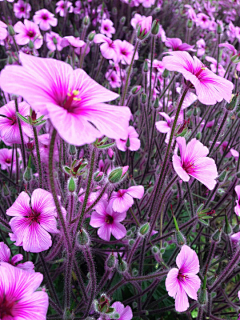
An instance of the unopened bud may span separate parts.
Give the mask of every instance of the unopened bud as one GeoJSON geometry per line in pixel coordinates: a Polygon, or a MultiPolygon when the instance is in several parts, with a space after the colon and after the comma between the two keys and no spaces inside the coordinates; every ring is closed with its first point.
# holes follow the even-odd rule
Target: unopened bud
{"type": "Polygon", "coordinates": [[[102,172],[97,171],[94,175],[93,177],[95,182],[101,182],[102,181],[104,177],[104,173],[102,172]]]}
{"type": "Polygon", "coordinates": [[[150,227],[149,223],[148,222],[144,224],[145,225],[140,226],[139,230],[139,234],[142,236],[146,236],[144,235],[148,234],[150,227]]]}
{"type": "Polygon", "coordinates": [[[133,87],[131,91],[132,95],[136,95],[140,93],[142,88],[140,87],[142,86],[136,86],[134,87],[133,87]]]}
{"type": "Polygon", "coordinates": [[[156,110],[159,106],[159,97],[157,97],[154,102],[153,106],[156,110]]]}
{"type": "Polygon", "coordinates": [[[30,182],[32,179],[32,169],[28,167],[27,166],[23,175],[23,178],[25,182],[30,182]]]}
{"type": "Polygon", "coordinates": [[[124,15],[122,18],[121,16],[120,23],[120,24],[124,25],[126,21],[126,17],[124,15]]]}
{"type": "Polygon", "coordinates": [[[194,116],[197,116],[199,114],[200,110],[200,109],[196,107],[196,109],[195,107],[193,112],[194,116]]]}
{"type": "Polygon", "coordinates": [[[115,268],[116,264],[116,257],[112,254],[110,254],[106,261],[106,266],[110,269],[111,269],[115,268]]]}
{"type": "Polygon", "coordinates": [[[11,196],[11,195],[10,191],[8,187],[5,183],[3,184],[2,195],[3,197],[7,197],[11,196]]]}
{"type": "Polygon", "coordinates": [[[113,15],[117,15],[118,13],[118,9],[115,7],[112,8],[112,13],[113,15]]]}
{"type": "Polygon", "coordinates": [[[124,273],[128,270],[128,266],[126,261],[124,260],[120,261],[122,262],[118,262],[117,267],[118,272],[120,273],[124,273]]]}
{"type": "Polygon", "coordinates": [[[133,268],[132,271],[132,276],[134,277],[138,276],[138,272],[139,273],[137,269],[135,268],[133,268]]]}
{"type": "Polygon", "coordinates": [[[109,182],[112,183],[117,183],[119,182],[126,176],[129,166],[123,166],[125,167],[120,167],[113,170],[111,172],[108,177],[109,182]]]}
{"type": "Polygon", "coordinates": [[[229,235],[230,234],[232,233],[232,228],[228,220],[227,215],[225,215],[225,221],[224,232],[229,235]]]}
{"type": "Polygon", "coordinates": [[[126,143],[126,147],[129,148],[130,146],[130,141],[129,136],[126,143]]]}
{"type": "Polygon", "coordinates": [[[91,43],[93,41],[96,33],[97,32],[93,31],[88,35],[88,39],[91,43]]]}
{"type": "Polygon", "coordinates": [[[193,24],[193,21],[192,20],[188,20],[187,25],[188,28],[192,28],[193,24]]]}
{"type": "Polygon", "coordinates": [[[114,315],[110,318],[115,319],[120,319],[120,314],[118,313],[114,313],[114,315]]]}
{"type": "Polygon", "coordinates": [[[206,304],[208,300],[207,290],[206,289],[202,289],[201,287],[199,295],[199,300],[198,298],[199,303],[203,306],[206,305],[206,304]]]}
{"type": "Polygon", "coordinates": [[[34,43],[30,40],[28,45],[30,49],[33,49],[34,47],[34,43]]]}
{"type": "Polygon", "coordinates": [[[185,244],[186,242],[185,238],[181,232],[180,231],[176,231],[176,238],[178,245],[182,245],[181,246],[185,244]]]}
{"type": "Polygon", "coordinates": [[[9,25],[8,26],[8,31],[10,36],[14,36],[15,34],[15,32],[13,26],[9,25]]]}
{"type": "Polygon", "coordinates": [[[152,252],[154,255],[159,253],[159,248],[157,246],[153,246],[152,248],[152,252]]]}
{"type": "Polygon", "coordinates": [[[219,230],[217,230],[212,236],[212,240],[216,242],[219,242],[221,238],[221,231],[222,233],[221,229],[219,230]]]}
{"type": "Polygon", "coordinates": [[[83,24],[86,28],[89,24],[90,22],[89,16],[85,16],[83,20],[83,24]]]}
{"type": "Polygon", "coordinates": [[[70,177],[70,179],[68,181],[68,191],[71,193],[75,192],[76,188],[76,183],[74,178],[70,177]]]}
{"type": "Polygon", "coordinates": [[[135,240],[134,239],[130,239],[128,242],[129,246],[133,246],[135,242],[135,240]]]}
{"type": "Polygon", "coordinates": [[[142,96],[142,103],[145,104],[147,100],[147,95],[144,93],[143,92],[141,98],[142,96]]]}
{"type": "Polygon", "coordinates": [[[222,33],[222,28],[220,24],[218,24],[217,27],[217,33],[220,34],[222,33]]]}
{"type": "Polygon", "coordinates": [[[169,71],[166,69],[165,68],[162,74],[163,78],[165,78],[166,79],[169,75],[169,71]]]}
{"type": "Polygon", "coordinates": [[[159,27],[160,29],[159,25],[159,21],[157,19],[153,21],[151,31],[152,35],[157,35],[159,32],[159,27]]]}
{"type": "Polygon", "coordinates": [[[77,238],[77,243],[80,247],[83,246],[88,246],[90,242],[90,240],[89,236],[87,232],[83,227],[77,234],[76,236],[77,238]]]}
{"type": "Polygon", "coordinates": [[[200,132],[199,131],[196,135],[196,139],[199,140],[201,140],[202,136],[202,133],[200,132]]]}
{"type": "Polygon", "coordinates": [[[76,154],[76,147],[73,145],[69,145],[69,155],[73,156],[74,155],[76,154]]]}
{"type": "Polygon", "coordinates": [[[149,61],[145,60],[143,66],[143,72],[147,73],[149,71],[149,67],[148,62],[149,61]]]}
{"type": "Polygon", "coordinates": [[[138,303],[134,301],[132,304],[132,308],[134,309],[138,307],[138,303]]]}
{"type": "Polygon", "coordinates": [[[110,160],[113,160],[114,156],[114,152],[110,147],[108,150],[108,156],[110,160]]]}

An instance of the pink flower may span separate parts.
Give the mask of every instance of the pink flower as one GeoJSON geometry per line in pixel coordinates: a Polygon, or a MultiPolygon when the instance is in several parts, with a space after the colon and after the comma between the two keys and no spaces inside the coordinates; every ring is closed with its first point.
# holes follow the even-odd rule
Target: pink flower
{"type": "Polygon", "coordinates": [[[97,34],[94,38],[94,43],[101,43],[100,48],[102,55],[105,59],[111,59],[115,62],[119,61],[118,60],[118,52],[116,44],[116,42],[101,34],[97,34]]]}
{"type": "Polygon", "coordinates": [[[208,148],[204,146],[201,142],[194,138],[186,146],[186,140],[182,137],[177,137],[176,141],[180,150],[180,158],[177,154],[173,155],[173,166],[176,172],[183,181],[189,181],[191,176],[195,178],[205,185],[208,189],[212,190],[216,184],[215,178],[216,179],[218,175],[216,166],[215,161],[207,156],[209,152],[208,148]]]}
{"type": "Polygon", "coordinates": [[[236,201],[236,205],[234,209],[234,211],[239,217],[240,215],[240,185],[239,185],[235,187],[235,191],[237,195],[238,199],[236,201]]]}
{"type": "Polygon", "coordinates": [[[113,88],[117,88],[121,87],[121,80],[119,76],[115,71],[109,70],[105,75],[106,79],[108,80],[111,87],[113,88]]]}
{"type": "MultiPolygon", "coordinates": [[[[56,218],[57,214],[53,198],[50,192],[40,189],[35,189],[32,194],[31,198],[26,192],[21,192],[17,199],[13,204],[6,212],[6,214],[13,217],[9,223],[13,232],[11,236],[12,241],[16,241],[15,246],[23,246],[23,249],[28,252],[41,252],[50,248],[52,244],[51,235],[47,232],[58,233],[56,218]]],[[[63,207],[61,211],[64,211],[63,207]]]]}
{"type": "Polygon", "coordinates": [[[185,5],[183,6],[187,8],[187,12],[186,14],[188,18],[189,19],[193,21],[196,21],[197,19],[196,13],[195,12],[193,8],[189,5],[185,5]]]}
{"type": "Polygon", "coordinates": [[[143,7],[148,8],[149,8],[155,4],[155,0],[144,0],[142,1],[141,2],[143,7]]]}
{"type": "Polygon", "coordinates": [[[196,22],[197,26],[199,26],[203,29],[208,29],[210,21],[209,18],[206,14],[202,13],[198,13],[197,16],[196,22]]]}
{"type": "Polygon", "coordinates": [[[216,102],[220,102],[224,99],[230,103],[232,96],[233,84],[229,81],[221,77],[216,75],[204,66],[200,60],[194,56],[193,58],[186,52],[182,52],[179,51],[175,52],[169,52],[170,55],[163,58],[163,63],[165,64],[165,68],[171,71],[176,71],[182,73],[185,79],[189,81],[195,89],[197,95],[200,102],[207,105],[215,104],[216,102]]]}
{"type": "Polygon", "coordinates": [[[120,223],[124,220],[126,216],[126,212],[119,213],[114,211],[111,205],[106,201],[104,200],[97,204],[95,208],[96,211],[93,212],[91,216],[90,225],[95,228],[99,228],[97,233],[100,238],[106,241],[110,241],[111,234],[118,240],[123,238],[126,234],[126,228],[120,223]]]}
{"type": "MultiPolygon", "coordinates": [[[[48,164],[49,160],[49,150],[51,138],[51,136],[47,133],[38,136],[39,146],[39,148],[41,160],[43,163],[48,164]]],[[[59,157],[58,149],[57,147],[57,143],[55,143],[53,156],[55,161],[58,161],[59,157]]],[[[33,152],[35,156],[37,156],[36,151],[36,149],[35,148],[33,152]]]]}
{"type": "MultiPolygon", "coordinates": [[[[78,37],[76,38],[72,36],[67,36],[63,38],[61,42],[61,46],[64,47],[69,46],[69,45],[73,47],[76,54],[79,54],[84,52],[84,47],[85,49],[86,43],[83,41],[79,39],[81,38],[78,37]]],[[[86,53],[86,55],[89,51],[90,50],[88,46],[86,53]]]]}
{"type": "MultiPolygon", "coordinates": [[[[88,200],[87,203],[87,208],[91,206],[98,197],[100,195],[101,191],[101,187],[98,187],[98,188],[89,194],[88,200]]],[[[81,203],[83,203],[85,198],[85,193],[84,189],[81,188],[79,192],[78,199],[81,203]]],[[[104,193],[100,201],[105,200],[108,198],[107,193],[104,193]]]]}
{"type": "Polygon", "coordinates": [[[111,20],[107,19],[106,19],[102,21],[101,26],[100,32],[110,38],[113,36],[111,35],[115,33],[115,28],[113,26],[113,22],[111,20]]]}
{"type": "Polygon", "coordinates": [[[134,204],[134,202],[133,198],[141,199],[143,197],[144,191],[144,187],[142,186],[133,186],[126,189],[121,189],[116,192],[114,191],[112,194],[110,201],[112,205],[113,210],[120,213],[125,212],[134,204]]]}
{"type": "Polygon", "coordinates": [[[59,34],[52,31],[48,33],[46,33],[46,38],[47,46],[49,50],[53,51],[57,50],[60,51],[64,48],[61,45],[62,37],[59,36],[59,34]]]}
{"type": "Polygon", "coordinates": [[[222,47],[227,49],[230,50],[231,54],[231,56],[236,55],[237,53],[237,51],[234,46],[230,44],[227,42],[219,44],[219,47],[222,47]]]}
{"type": "Polygon", "coordinates": [[[176,311],[181,312],[185,311],[189,308],[188,296],[193,299],[197,301],[197,291],[199,290],[201,282],[198,276],[196,275],[199,271],[199,261],[196,252],[186,245],[183,245],[181,250],[176,259],[176,263],[178,268],[172,268],[169,272],[167,276],[165,284],[169,295],[175,299],[175,307],[176,311]]]}
{"type": "Polygon", "coordinates": [[[57,20],[58,19],[54,18],[54,14],[53,14],[46,9],[42,9],[37,11],[36,11],[34,16],[33,19],[36,24],[39,24],[40,29],[45,31],[50,29],[52,27],[50,26],[55,27],[57,24],[57,20]]]}
{"type": "Polygon", "coordinates": [[[71,2],[69,1],[61,0],[57,2],[56,5],[57,6],[55,11],[57,14],[58,12],[61,17],[67,16],[66,15],[68,11],[70,13],[73,12],[73,7],[71,2]]]}
{"type": "Polygon", "coordinates": [[[14,267],[7,263],[1,261],[0,266],[0,275],[1,273],[0,282],[0,319],[5,320],[31,319],[40,320],[46,320],[46,316],[48,308],[48,296],[46,292],[42,291],[36,291],[39,287],[43,279],[42,274],[38,273],[30,273],[15,267],[14,267]]]}
{"type": "Polygon", "coordinates": [[[228,28],[227,33],[226,31],[228,37],[230,41],[234,41],[235,38],[237,33],[236,30],[237,27],[234,26],[232,22],[230,22],[228,26],[228,28]]]}
{"type": "Polygon", "coordinates": [[[43,42],[41,34],[39,29],[37,25],[34,23],[30,21],[25,19],[24,21],[24,25],[21,21],[18,21],[14,26],[14,30],[17,34],[18,33],[15,37],[16,41],[18,45],[25,45],[29,43],[29,41],[32,41],[34,44],[35,49],[39,49],[42,45],[43,42]]]}
{"type": "Polygon", "coordinates": [[[137,136],[139,136],[134,127],[130,126],[128,128],[128,137],[125,139],[117,139],[116,142],[117,148],[122,151],[126,151],[128,149],[132,151],[136,151],[139,150],[141,143],[137,136]],[[127,144],[129,143],[129,145],[127,148],[127,144]]]}
{"type": "Polygon", "coordinates": [[[201,57],[202,56],[205,54],[206,47],[206,43],[205,43],[204,39],[201,39],[197,41],[196,44],[198,49],[197,51],[197,55],[201,57]]]}
{"type": "MultiPolygon", "coordinates": [[[[12,162],[12,153],[13,149],[2,148],[1,150],[0,148],[0,161],[1,169],[3,170],[10,169],[12,164],[12,171],[15,172],[16,170],[16,153],[14,150],[13,161],[13,165],[12,162]]],[[[21,154],[20,149],[17,149],[18,157],[19,155],[18,162],[20,162],[21,158],[21,154]]],[[[20,163],[19,166],[20,168],[20,163]]]]}
{"type": "Polygon", "coordinates": [[[234,244],[238,244],[240,240],[240,232],[236,232],[238,233],[235,233],[231,235],[230,236],[231,239],[234,244]]]}
{"type": "Polygon", "coordinates": [[[24,259],[22,254],[18,254],[14,256],[11,259],[11,254],[10,250],[7,245],[2,242],[0,242],[0,263],[2,262],[6,262],[16,267],[32,273],[34,273],[34,264],[30,261],[28,261],[24,263],[18,264],[16,266],[16,263],[24,259]]]}
{"type": "MultiPolygon", "coordinates": [[[[217,69],[217,60],[211,57],[207,56],[205,57],[206,61],[207,61],[211,63],[210,66],[212,72],[216,73],[217,69]]],[[[221,77],[223,77],[225,73],[225,70],[221,64],[219,62],[218,68],[218,72],[221,77]]]]}
{"type": "Polygon", "coordinates": [[[131,25],[132,25],[134,29],[138,30],[139,26],[140,28],[140,33],[142,33],[145,29],[145,33],[143,34],[148,34],[146,33],[150,32],[152,25],[152,16],[147,17],[143,16],[140,15],[136,13],[132,19],[131,20],[131,25]]]}
{"type": "MultiPolygon", "coordinates": [[[[134,46],[130,43],[125,40],[121,41],[122,40],[116,40],[113,42],[115,42],[118,54],[117,57],[118,58],[117,62],[121,61],[122,64],[126,64],[130,65],[133,56],[134,50],[134,46]]],[[[138,53],[136,53],[134,59],[135,60],[139,59],[138,58],[138,53]]]]}
{"type": "Polygon", "coordinates": [[[167,38],[165,42],[165,44],[166,46],[171,48],[174,51],[196,51],[192,48],[195,46],[188,45],[187,43],[182,43],[182,40],[178,38],[167,38]]]}
{"type": "Polygon", "coordinates": [[[16,4],[15,2],[13,6],[13,10],[14,12],[16,17],[20,19],[23,18],[24,18],[28,19],[30,15],[31,7],[32,6],[28,3],[26,3],[22,0],[19,0],[16,4]]]}
{"type": "MultiPolygon", "coordinates": [[[[124,305],[122,303],[117,301],[110,306],[116,310],[114,312],[119,314],[120,318],[119,316],[118,320],[131,320],[133,318],[133,314],[131,308],[128,306],[124,307],[124,305]]],[[[104,319],[108,320],[113,318],[105,315],[104,319]]],[[[101,315],[98,319],[99,320],[103,320],[103,318],[101,315]]]]}
{"type": "Polygon", "coordinates": [[[7,26],[4,22],[0,21],[0,40],[3,40],[7,37],[8,33],[7,26]]]}
{"type": "Polygon", "coordinates": [[[73,70],[69,64],[52,59],[44,59],[26,55],[20,52],[20,60],[23,66],[8,66],[2,71],[0,79],[0,85],[4,91],[21,95],[31,106],[35,111],[39,111],[41,114],[48,115],[53,125],[64,140],[71,144],[79,146],[93,142],[104,135],[114,139],[126,139],[129,119],[131,114],[128,107],[119,107],[105,104],[104,102],[116,99],[118,95],[104,88],[93,80],[81,69],[73,70]]]}
{"type": "MultiPolygon", "coordinates": [[[[9,103],[0,108],[0,135],[3,141],[8,145],[17,144],[21,144],[21,138],[19,128],[18,121],[16,113],[15,103],[14,101],[10,101],[9,103]],[[2,117],[1,115],[5,116],[7,117],[2,117]]],[[[26,144],[29,140],[28,137],[33,137],[33,132],[31,126],[23,121],[20,120],[23,135],[23,139],[26,144]]],[[[19,112],[22,116],[26,117],[30,115],[30,109],[29,105],[25,102],[21,102],[18,106],[19,112]]]]}
{"type": "Polygon", "coordinates": [[[237,161],[239,157],[239,152],[236,150],[232,148],[230,150],[231,155],[235,158],[235,161],[237,161]]]}

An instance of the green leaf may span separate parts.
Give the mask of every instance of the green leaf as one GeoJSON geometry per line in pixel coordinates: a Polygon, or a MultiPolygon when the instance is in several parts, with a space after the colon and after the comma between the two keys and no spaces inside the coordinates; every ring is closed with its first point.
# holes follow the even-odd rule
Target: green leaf
{"type": "Polygon", "coordinates": [[[16,112],[16,113],[20,120],[24,121],[24,122],[29,124],[29,121],[18,112],[16,112]]]}
{"type": "Polygon", "coordinates": [[[42,120],[44,121],[36,122],[34,125],[34,126],[38,126],[43,124],[47,121],[46,120],[42,120]]]}
{"type": "Polygon", "coordinates": [[[111,147],[115,145],[115,141],[114,143],[110,143],[105,145],[97,145],[96,147],[99,149],[106,149],[111,147]]]}

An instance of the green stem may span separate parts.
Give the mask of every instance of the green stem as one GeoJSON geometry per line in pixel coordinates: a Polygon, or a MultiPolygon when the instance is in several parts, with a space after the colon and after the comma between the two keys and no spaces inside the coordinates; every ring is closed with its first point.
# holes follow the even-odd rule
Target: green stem
{"type": "Polygon", "coordinates": [[[148,104],[147,110],[149,111],[150,103],[151,103],[152,91],[152,77],[153,61],[155,49],[155,37],[152,37],[151,55],[150,74],[150,78],[149,81],[150,81],[149,85],[149,89],[148,104]]]}
{"type": "Polygon", "coordinates": [[[64,234],[66,241],[68,250],[71,251],[71,244],[68,232],[64,218],[63,214],[62,213],[61,208],[58,197],[56,191],[54,179],[53,164],[53,158],[54,146],[57,133],[56,129],[53,129],[52,135],[50,143],[49,156],[49,175],[50,187],[59,218],[60,219],[61,227],[63,228],[64,234]]]}
{"type": "Polygon", "coordinates": [[[139,228],[140,226],[140,224],[132,209],[131,207],[129,210],[136,223],[138,226],[139,228]]]}
{"type": "MultiPolygon", "coordinates": [[[[26,167],[25,151],[25,148],[23,136],[22,129],[20,121],[20,120],[17,116],[17,120],[19,128],[20,135],[22,148],[22,155],[24,167],[25,170],[26,167]]],[[[16,112],[19,112],[18,107],[18,103],[16,98],[15,100],[15,104],[16,112]]]]}
{"type": "Polygon", "coordinates": [[[132,58],[128,71],[125,85],[123,94],[120,105],[124,105],[126,95],[128,87],[128,84],[132,68],[134,59],[139,45],[139,41],[137,40],[132,58]]]}
{"type": "Polygon", "coordinates": [[[33,124],[33,129],[35,142],[37,157],[37,162],[39,177],[39,188],[42,188],[43,186],[43,178],[42,173],[41,160],[39,147],[38,136],[37,131],[34,125],[33,124]]]}

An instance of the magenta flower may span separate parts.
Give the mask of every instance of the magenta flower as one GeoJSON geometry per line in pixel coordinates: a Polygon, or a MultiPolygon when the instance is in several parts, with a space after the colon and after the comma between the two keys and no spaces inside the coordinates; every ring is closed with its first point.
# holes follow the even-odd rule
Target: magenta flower
{"type": "Polygon", "coordinates": [[[30,15],[31,7],[31,5],[30,4],[25,2],[21,0],[19,0],[16,4],[15,2],[13,6],[13,10],[15,14],[15,16],[19,19],[24,18],[28,19],[30,15]]]}
{"type": "Polygon", "coordinates": [[[43,42],[41,34],[39,29],[37,25],[34,23],[30,21],[25,19],[24,21],[24,25],[21,21],[18,21],[14,26],[14,30],[17,34],[18,33],[15,37],[16,41],[18,45],[27,45],[31,40],[34,44],[35,49],[39,49],[42,45],[43,42]]]}
{"type": "Polygon", "coordinates": [[[68,11],[70,13],[73,12],[73,7],[71,2],[69,1],[61,0],[57,2],[56,5],[57,6],[55,11],[57,14],[58,12],[61,17],[67,16],[66,15],[68,11]]]}
{"type": "MultiPolygon", "coordinates": [[[[205,57],[206,61],[210,62],[210,67],[212,72],[216,73],[217,69],[217,60],[209,56],[207,56],[205,57]]],[[[218,72],[221,77],[224,77],[225,73],[225,70],[221,64],[219,62],[218,68],[218,72]]]]}
{"type": "MultiPolygon", "coordinates": [[[[14,101],[10,101],[9,103],[0,108],[0,135],[5,144],[9,145],[16,144],[21,144],[21,138],[19,128],[18,121],[16,113],[15,103],[14,101]],[[7,116],[5,117],[2,116],[7,116]]],[[[23,121],[20,121],[23,135],[23,139],[26,144],[29,140],[28,137],[33,137],[33,132],[31,126],[23,121]]],[[[30,115],[30,109],[29,105],[25,102],[21,102],[18,106],[19,112],[22,116],[26,117],[30,115]]]]}
{"type": "MultiPolygon", "coordinates": [[[[17,199],[13,204],[6,212],[6,214],[13,217],[9,223],[13,232],[11,236],[12,241],[16,241],[15,246],[23,246],[23,249],[28,252],[41,252],[51,248],[52,242],[49,232],[54,233],[58,233],[56,218],[57,214],[53,198],[50,192],[41,189],[35,189],[32,194],[31,199],[26,192],[21,192],[17,199]]],[[[65,212],[63,207],[61,211],[65,212]]]]}
{"type": "Polygon", "coordinates": [[[39,25],[40,29],[44,31],[48,30],[52,27],[50,26],[55,27],[57,24],[57,20],[54,16],[54,14],[53,14],[46,9],[43,9],[36,11],[34,16],[33,19],[35,23],[39,25]]]}
{"type": "Polygon", "coordinates": [[[131,25],[132,25],[134,29],[138,30],[139,26],[140,28],[140,32],[141,34],[144,30],[146,35],[149,31],[150,32],[152,25],[152,16],[147,16],[149,17],[143,16],[142,16],[136,13],[132,19],[131,20],[131,25]]]}
{"type": "Polygon", "coordinates": [[[197,26],[199,26],[203,29],[208,29],[210,23],[210,19],[209,18],[206,14],[202,13],[198,13],[197,16],[196,22],[197,26]]]}
{"type": "Polygon", "coordinates": [[[186,146],[186,141],[184,137],[179,137],[176,139],[180,152],[180,158],[177,154],[173,155],[173,166],[176,172],[183,181],[189,181],[191,176],[195,178],[205,185],[208,189],[212,190],[216,184],[216,179],[218,175],[216,166],[215,161],[207,156],[209,152],[208,148],[201,143],[201,142],[194,138],[186,146]]]}
{"type": "MultiPolygon", "coordinates": [[[[13,161],[13,165],[12,162],[12,153],[13,149],[2,148],[1,150],[0,148],[0,161],[1,169],[4,170],[8,169],[10,170],[12,163],[12,171],[15,172],[16,170],[16,153],[14,150],[13,161]]],[[[22,161],[21,160],[21,154],[20,149],[17,149],[18,157],[19,155],[18,162],[22,161]]],[[[20,163],[19,166],[20,168],[20,163]]]]}
{"type": "Polygon", "coordinates": [[[61,45],[62,37],[59,36],[59,34],[52,31],[48,33],[47,32],[45,36],[46,38],[47,46],[50,51],[56,51],[56,50],[60,51],[64,48],[61,45]]]}
{"type": "MultiPolygon", "coordinates": [[[[134,50],[134,46],[130,43],[125,40],[121,41],[122,40],[116,40],[113,42],[115,42],[118,54],[117,57],[118,58],[117,62],[120,62],[125,65],[126,64],[130,65],[133,56],[134,50]]],[[[134,59],[135,60],[139,59],[138,58],[138,53],[136,52],[134,59]]]]}
{"type": "Polygon", "coordinates": [[[14,267],[7,263],[1,262],[0,265],[0,275],[1,273],[0,282],[0,320],[36,319],[34,320],[46,320],[46,316],[48,308],[48,296],[46,292],[42,291],[36,291],[39,287],[43,279],[42,274],[38,273],[30,273],[22,270],[18,268],[14,267]]]}
{"type": "Polygon", "coordinates": [[[0,21],[0,40],[3,40],[7,37],[8,33],[7,26],[4,22],[0,21]]]}
{"type": "MultiPolygon", "coordinates": [[[[86,43],[78,37],[76,38],[72,36],[67,36],[63,38],[61,42],[61,46],[64,47],[69,46],[73,47],[74,50],[76,54],[79,54],[84,52],[84,49],[86,45],[86,43]]],[[[86,54],[90,51],[89,46],[86,51],[86,54]]]]}
{"type": "Polygon", "coordinates": [[[111,196],[110,202],[111,202],[113,210],[120,213],[125,212],[134,204],[134,198],[140,199],[143,197],[144,191],[144,187],[142,186],[132,186],[127,189],[121,189],[116,192],[114,191],[111,196]]]}
{"type": "Polygon", "coordinates": [[[119,76],[115,71],[109,70],[105,75],[106,79],[108,80],[111,87],[113,88],[117,88],[121,87],[121,80],[119,76]]]}
{"type": "Polygon", "coordinates": [[[182,43],[182,40],[178,38],[167,38],[165,42],[165,45],[170,48],[174,51],[196,51],[192,48],[195,46],[188,45],[187,43],[182,43]]]}
{"type": "Polygon", "coordinates": [[[104,104],[104,102],[116,99],[118,95],[104,88],[93,80],[81,69],[73,70],[69,64],[52,59],[46,59],[30,56],[20,53],[19,56],[23,66],[8,66],[1,72],[0,81],[1,88],[5,91],[21,95],[31,106],[35,111],[39,111],[41,114],[48,115],[53,125],[64,140],[71,144],[79,146],[93,142],[104,135],[110,138],[117,139],[126,139],[128,124],[131,113],[128,107],[120,107],[104,104]]]}
{"type": "Polygon", "coordinates": [[[111,59],[115,62],[119,61],[118,60],[118,52],[116,44],[116,42],[105,36],[101,34],[97,34],[94,38],[94,43],[98,43],[102,45],[100,45],[100,49],[102,56],[106,59],[111,59]]]}
{"type": "Polygon", "coordinates": [[[24,262],[26,263],[15,264],[24,259],[22,254],[18,254],[14,256],[11,259],[11,254],[10,250],[7,245],[2,242],[0,242],[0,263],[2,262],[6,262],[16,267],[32,273],[35,272],[34,269],[34,264],[30,261],[24,262]]]}
{"type": "Polygon", "coordinates": [[[237,195],[236,205],[234,209],[235,213],[239,216],[240,216],[240,185],[239,185],[235,187],[235,191],[237,195]]]}
{"type": "Polygon", "coordinates": [[[199,290],[201,282],[198,276],[196,275],[199,271],[199,261],[196,252],[186,245],[183,245],[181,250],[176,259],[176,263],[178,268],[172,268],[169,272],[166,279],[165,285],[169,295],[175,299],[175,307],[176,311],[181,312],[185,311],[189,308],[188,296],[193,299],[197,301],[197,291],[199,290]]]}
{"type": "Polygon", "coordinates": [[[206,43],[205,43],[204,39],[199,39],[196,43],[198,51],[197,49],[197,55],[201,57],[202,56],[205,54],[206,47],[206,43]]]}
{"type": "Polygon", "coordinates": [[[128,137],[125,139],[117,139],[116,142],[117,148],[122,151],[126,151],[128,149],[132,151],[136,151],[140,149],[140,145],[141,145],[140,139],[138,139],[138,134],[133,126],[129,126],[128,129],[128,137]],[[129,145],[129,146],[126,145],[130,144],[129,145]]]}
{"type": "Polygon", "coordinates": [[[221,77],[216,75],[204,66],[200,60],[195,56],[192,58],[189,53],[177,51],[178,52],[168,52],[170,56],[165,56],[163,59],[163,63],[165,64],[165,68],[171,71],[176,71],[182,73],[186,80],[190,81],[191,85],[195,88],[199,101],[207,105],[215,104],[216,102],[220,102],[224,99],[230,103],[232,96],[233,84],[229,81],[221,77]]]}
{"type": "MultiPolygon", "coordinates": [[[[95,201],[97,199],[101,192],[101,187],[98,187],[90,193],[88,199],[87,204],[87,208],[91,206],[95,201]]],[[[79,192],[78,199],[81,203],[83,203],[85,198],[85,191],[82,187],[79,192]]],[[[101,199],[102,200],[107,200],[108,196],[107,197],[107,193],[104,193],[101,199]]]]}
{"type": "Polygon", "coordinates": [[[106,36],[110,38],[113,36],[111,35],[115,33],[115,28],[113,26],[113,22],[111,20],[107,19],[106,19],[102,21],[100,31],[101,33],[106,35],[106,36]]]}
{"type": "Polygon", "coordinates": [[[97,233],[100,238],[106,241],[110,241],[111,234],[118,240],[123,238],[126,234],[126,228],[119,222],[122,222],[126,217],[126,212],[119,213],[114,211],[111,205],[111,203],[108,204],[108,202],[104,200],[102,201],[96,205],[95,210],[97,210],[93,212],[91,216],[90,225],[95,228],[99,228],[97,233]]]}

